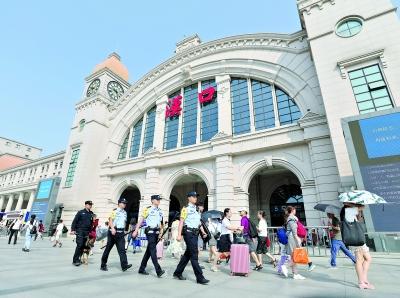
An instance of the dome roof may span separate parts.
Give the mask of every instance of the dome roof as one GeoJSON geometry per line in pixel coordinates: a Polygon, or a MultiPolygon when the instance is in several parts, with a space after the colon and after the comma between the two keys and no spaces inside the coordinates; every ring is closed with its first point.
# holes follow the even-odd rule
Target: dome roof
{"type": "Polygon", "coordinates": [[[121,63],[121,59],[119,55],[114,52],[109,55],[107,59],[100,63],[94,68],[93,73],[94,73],[104,68],[107,68],[122,78],[126,81],[128,81],[129,75],[128,68],[127,70],[126,66],[121,63]]]}

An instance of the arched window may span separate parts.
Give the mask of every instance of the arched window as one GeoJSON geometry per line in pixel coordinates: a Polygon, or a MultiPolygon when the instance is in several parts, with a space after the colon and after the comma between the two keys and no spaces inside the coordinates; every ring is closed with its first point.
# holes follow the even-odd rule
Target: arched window
{"type": "Polygon", "coordinates": [[[79,126],[79,130],[80,132],[84,129],[86,122],[85,118],[84,120],[83,118],[81,121],[80,119],[79,126]]]}
{"type": "Polygon", "coordinates": [[[130,158],[137,157],[139,152],[140,143],[142,131],[143,119],[142,117],[133,127],[132,136],[130,152],[130,158]]]}
{"type": "Polygon", "coordinates": [[[301,113],[295,101],[285,92],[281,89],[269,83],[253,79],[232,78],[231,82],[232,124],[233,134],[237,135],[254,131],[272,128],[278,125],[284,125],[294,123],[301,117],[301,113]],[[250,83],[251,88],[248,87],[250,83]]]}
{"type": "Polygon", "coordinates": [[[280,226],[284,224],[284,213],[287,207],[291,206],[296,208],[296,215],[303,224],[306,225],[306,219],[302,191],[299,185],[293,184],[287,184],[279,186],[275,189],[271,196],[270,202],[271,218],[271,222],[272,226],[280,226]]]}
{"type": "Polygon", "coordinates": [[[218,112],[217,91],[217,87],[216,83],[214,79],[210,80],[204,81],[201,82],[201,90],[204,90],[212,86],[215,90],[212,100],[201,104],[201,142],[208,141],[217,134],[218,130],[218,112]]]}
{"type": "Polygon", "coordinates": [[[181,146],[187,146],[192,145],[196,143],[197,125],[197,118],[198,96],[198,83],[191,85],[184,88],[183,112],[182,129],[182,135],[181,146]]]}
{"type": "MultiPolygon", "coordinates": [[[[173,116],[175,117],[166,117],[165,129],[164,136],[164,150],[166,150],[173,149],[177,147],[178,135],[179,121],[179,117],[177,116],[173,116]]],[[[168,96],[171,99],[179,95],[180,95],[180,91],[178,91],[168,96]]]]}

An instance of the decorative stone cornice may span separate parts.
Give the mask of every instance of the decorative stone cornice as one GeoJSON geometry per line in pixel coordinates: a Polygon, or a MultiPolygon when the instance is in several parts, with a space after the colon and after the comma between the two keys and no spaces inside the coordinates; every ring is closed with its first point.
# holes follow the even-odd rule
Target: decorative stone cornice
{"type": "Polygon", "coordinates": [[[347,74],[346,68],[355,65],[376,59],[380,59],[381,62],[383,67],[386,68],[387,64],[386,60],[384,56],[384,49],[380,49],[372,52],[365,53],[361,55],[346,59],[338,62],[337,65],[339,66],[342,78],[346,80],[347,74]]]}
{"type": "Polygon", "coordinates": [[[324,7],[324,5],[329,3],[329,4],[333,5],[335,4],[335,0],[298,0],[297,3],[298,8],[301,14],[304,12],[308,13],[306,14],[311,14],[311,9],[314,7],[318,7],[321,11],[324,7]]]}
{"type": "Polygon", "coordinates": [[[190,81],[190,76],[191,68],[183,65],[186,65],[195,59],[216,53],[227,51],[234,49],[253,49],[282,50],[294,53],[298,53],[308,49],[308,45],[305,41],[303,46],[299,48],[298,44],[294,45],[296,41],[302,42],[306,37],[306,31],[301,31],[291,34],[278,34],[264,33],[243,35],[228,37],[205,43],[200,44],[189,48],[178,53],[174,56],[152,70],[131,86],[125,93],[110,109],[116,113],[127,101],[138,93],[144,88],[166,73],[177,68],[181,69],[183,78],[190,81]]]}
{"type": "Polygon", "coordinates": [[[327,122],[326,117],[323,115],[318,114],[313,112],[307,112],[305,115],[298,120],[299,125],[303,128],[313,126],[324,124],[328,123],[327,122]]]}
{"type": "Polygon", "coordinates": [[[86,108],[90,107],[97,104],[95,103],[98,103],[103,104],[107,106],[110,106],[114,103],[112,102],[106,98],[100,95],[94,95],[94,96],[87,98],[81,101],[76,104],[75,109],[77,111],[82,110],[86,108]]]}

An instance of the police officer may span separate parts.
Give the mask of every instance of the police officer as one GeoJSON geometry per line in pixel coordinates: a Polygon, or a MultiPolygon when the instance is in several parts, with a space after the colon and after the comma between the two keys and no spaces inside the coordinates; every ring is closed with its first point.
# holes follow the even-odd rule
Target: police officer
{"type": "Polygon", "coordinates": [[[125,271],[133,266],[128,263],[125,248],[125,237],[124,232],[126,224],[127,218],[127,214],[125,210],[127,200],[121,197],[118,201],[118,208],[114,209],[109,218],[109,229],[108,233],[107,244],[101,259],[101,265],[100,269],[103,271],[108,271],[107,264],[108,256],[115,243],[119,255],[122,271],[125,271]]]}
{"type": "Polygon", "coordinates": [[[75,252],[73,258],[73,265],[78,266],[82,264],[80,259],[83,253],[84,247],[88,237],[90,231],[92,226],[93,217],[93,213],[91,209],[93,205],[92,201],[85,201],[85,208],[79,211],[76,215],[72,223],[71,228],[71,234],[76,236],[76,247],[75,252]]]}
{"type": "Polygon", "coordinates": [[[207,284],[210,280],[205,279],[201,268],[198,261],[198,236],[200,232],[203,238],[207,236],[204,230],[200,225],[200,215],[197,209],[196,205],[198,194],[194,191],[187,194],[189,203],[188,206],[183,208],[181,212],[177,240],[180,241],[182,240],[182,234],[186,245],[186,250],[179,263],[173,275],[175,279],[184,280],[187,279],[181,275],[183,272],[190,259],[196,277],[197,283],[202,284],[207,284]]]}
{"type": "Polygon", "coordinates": [[[156,247],[159,240],[162,236],[163,224],[163,215],[161,209],[159,208],[161,197],[158,195],[151,195],[151,201],[152,205],[144,209],[141,217],[137,225],[135,230],[132,234],[133,239],[138,235],[138,230],[142,224],[145,219],[146,221],[146,225],[145,232],[148,242],[148,244],[140,266],[138,273],[145,275],[149,275],[149,273],[145,270],[150,256],[156,271],[158,277],[161,277],[166,271],[162,270],[158,262],[157,257],[156,247]]]}

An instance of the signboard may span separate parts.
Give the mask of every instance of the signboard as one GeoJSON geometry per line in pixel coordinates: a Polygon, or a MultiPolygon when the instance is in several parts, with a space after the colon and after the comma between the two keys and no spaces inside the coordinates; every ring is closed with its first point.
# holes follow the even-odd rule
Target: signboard
{"type": "Polygon", "coordinates": [[[44,180],[39,183],[38,191],[37,192],[36,199],[49,199],[53,183],[53,180],[44,180]]]}
{"type": "Polygon", "coordinates": [[[345,123],[348,127],[345,131],[346,139],[357,183],[358,189],[364,189],[381,196],[389,203],[385,206],[370,206],[370,210],[373,223],[374,230],[378,232],[400,231],[400,221],[396,220],[400,211],[400,111],[390,110],[391,111],[373,113],[360,116],[356,119],[351,119],[345,123]]]}

